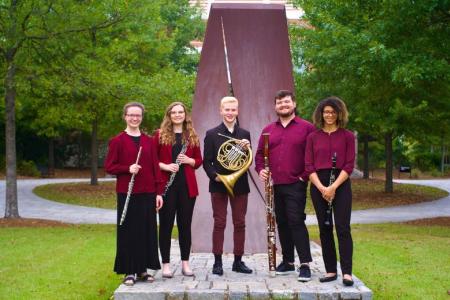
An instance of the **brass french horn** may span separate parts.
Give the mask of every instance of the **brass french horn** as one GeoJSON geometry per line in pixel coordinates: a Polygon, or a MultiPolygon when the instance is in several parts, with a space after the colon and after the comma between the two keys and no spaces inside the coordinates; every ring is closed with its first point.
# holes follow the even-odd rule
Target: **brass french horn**
{"type": "Polygon", "coordinates": [[[249,168],[252,163],[253,158],[251,149],[243,148],[240,144],[241,140],[237,139],[218,133],[218,135],[226,137],[228,140],[223,143],[220,147],[218,151],[217,160],[225,169],[236,172],[227,175],[217,174],[219,178],[225,186],[229,194],[234,198],[233,188],[235,184],[239,177],[243,175],[249,168]]]}

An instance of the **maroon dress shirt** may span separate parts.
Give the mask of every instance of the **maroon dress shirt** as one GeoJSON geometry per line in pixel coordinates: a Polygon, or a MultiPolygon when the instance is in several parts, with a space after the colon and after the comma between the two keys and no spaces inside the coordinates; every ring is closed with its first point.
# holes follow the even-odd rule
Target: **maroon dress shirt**
{"type": "MultiPolygon", "coordinates": [[[[270,133],[269,142],[269,165],[274,184],[290,184],[295,182],[302,178],[305,182],[309,179],[305,172],[305,151],[307,136],[316,129],[312,124],[297,116],[290,121],[284,128],[279,120],[270,124],[263,129],[262,133],[270,133]]],[[[258,147],[255,158],[255,170],[259,173],[264,167],[264,153],[263,136],[261,135],[259,140],[258,147]]]]}
{"type": "Polygon", "coordinates": [[[353,171],[355,159],[355,136],[351,131],[341,128],[331,133],[327,133],[320,129],[310,134],[307,140],[305,162],[307,175],[322,169],[332,169],[332,157],[335,152],[336,154],[336,168],[343,170],[350,175],[353,171]]]}

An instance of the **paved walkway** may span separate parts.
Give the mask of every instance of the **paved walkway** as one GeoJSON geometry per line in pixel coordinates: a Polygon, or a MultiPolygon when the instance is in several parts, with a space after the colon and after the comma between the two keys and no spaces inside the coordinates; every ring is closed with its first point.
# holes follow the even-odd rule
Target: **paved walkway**
{"type": "MultiPolygon", "coordinates": [[[[297,278],[298,274],[292,274],[283,276],[269,277],[268,268],[267,254],[244,255],[243,259],[249,267],[254,270],[254,274],[242,274],[231,271],[231,267],[233,260],[233,255],[227,254],[223,256],[224,276],[218,276],[211,273],[214,258],[213,254],[196,253],[191,256],[190,261],[195,277],[183,277],[181,272],[179,247],[177,241],[173,241],[171,251],[172,265],[175,277],[168,279],[162,278],[161,272],[157,272],[153,283],[138,282],[134,287],[128,287],[122,284],[116,290],[114,294],[114,300],[148,299],[157,300],[183,300],[238,299],[246,300],[263,299],[300,299],[304,300],[333,299],[358,299],[367,300],[372,299],[372,292],[366,285],[353,274],[354,287],[345,287],[342,283],[342,278],[339,271],[338,280],[327,283],[320,283],[318,279],[325,272],[320,248],[316,243],[311,242],[311,253],[314,261],[310,264],[312,275],[312,280],[306,283],[298,282],[297,278]]],[[[281,256],[277,254],[277,262],[281,262],[281,256]]]]}
{"type": "MultiPolygon", "coordinates": [[[[28,180],[18,180],[19,213],[21,217],[47,219],[70,223],[111,224],[115,224],[116,220],[116,215],[115,210],[85,207],[81,206],[65,204],[46,200],[35,195],[32,191],[36,186],[51,183],[76,182],[87,182],[87,179],[32,179],[28,180]]],[[[352,211],[352,224],[395,222],[400,222],[424,218],[450,216],[450,196],[433,201],[409,205],[362,210],[352,211]]],[[[442,179],[440,180],[394,180],[397,182],[430,186],[437,187],[450,192],[450,179],[442,179]]],[[[3,215],[5,210],[5,180],[0,180],[0,215],[3,215]]],[[[306,221],[308,225],[318,224],[315,215],[308,215],[306,221]]],[[[113,179],[101,179],[104,180],[115,180],[113,179]]]]}
{"type": "MultiPolygon", "coordinates": [[[[97,224],[116,224],[116,210],[95,208],[67,204],[46,200],[34,194],[32,191],[36,186],[52,183],[79,182],[88,182],[88,179],[26,179],[24,180],[18,180],[18,197],[19,215],[24,218],[31,218],[46,219],[78,224],[84,223],[97,224]]],[[[5,205],[5,180],[0,180],[0,215],[4,217],[5,205]]],[[[115,179],[106,179],[110,181],[115,179]]]]}

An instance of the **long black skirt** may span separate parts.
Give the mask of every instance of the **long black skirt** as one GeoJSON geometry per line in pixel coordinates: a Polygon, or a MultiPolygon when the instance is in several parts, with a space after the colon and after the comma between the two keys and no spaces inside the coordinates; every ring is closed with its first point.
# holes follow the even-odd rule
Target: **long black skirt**
{"type": "Polygon", "coordinates": [[[126,217],[122,225],[119,225],[127,194],[117,193],[117,247],[114,270],[118,274],[138,274],[146,272],[147,268],[157,270],[161,268],[158,253],[157,225],[156,218],[156,195],[151,193],[133,194],[130,199],[126,217]]]}

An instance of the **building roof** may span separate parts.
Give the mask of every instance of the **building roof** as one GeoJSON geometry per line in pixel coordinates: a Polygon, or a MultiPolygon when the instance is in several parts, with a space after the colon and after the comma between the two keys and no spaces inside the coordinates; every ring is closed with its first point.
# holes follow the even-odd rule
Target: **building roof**
{"type": "Polygon", "coordinates": [[[300,22],[300,19],[303,14],[303,10],[296,8],[285,0],[189,0],[190,5],[194,6],[197,5],[201,8],[202,12],[202,19],[208,19],[209,13],[211,6],[211,4],[216,3],[223,3],[256,4],[280,4],[285,5],[288,22],[292,23],[296,23],[300,22]]]}

